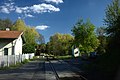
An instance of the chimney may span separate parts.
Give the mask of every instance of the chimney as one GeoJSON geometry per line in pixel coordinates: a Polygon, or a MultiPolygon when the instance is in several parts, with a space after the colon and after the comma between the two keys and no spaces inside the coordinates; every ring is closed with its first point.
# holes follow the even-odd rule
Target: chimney
{"type": "Polygon", "coordinates": [[[6,28],[6,31],[10,31],[10,29],[8,28],[6,28]]]}

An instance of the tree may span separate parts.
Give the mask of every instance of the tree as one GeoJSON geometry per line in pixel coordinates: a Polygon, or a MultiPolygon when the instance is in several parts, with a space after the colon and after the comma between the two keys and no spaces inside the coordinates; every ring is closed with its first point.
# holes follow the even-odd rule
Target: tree
{"type": "Polygon", "coordinates": [[[13,25],[11,28],[12,30],[23,31],[24,32],[23,36],[25,37],[26,42],[24,46],[23,47],[23,53],[30,53],[35,51],[35,46],[37,46],[37,42],[41,40],[42,36],[41,38],[41,34],[38,33],[34,27],[30,27],[26,25],[24,21],[20,19],[18,19],[13,25]]]}
{"type": "Polygon", "coordinates": [[[35,46],[37,46],[36,38],[37,40],[39,37],[39,33],[34,29],[36,28],[26,27],[26,29],[24,33],[24,36],[26,40],[26,43],[23,47],[23,51],[24,53],[33,52],[35,51],[35,46]]]}
{"type": "Polygon", "coordinates": [[[43,35],[41,34],[39,34],[39,36],[36,40],[37,44],[44,44],[45,43],[45,39],[43,35]]]}
{"type": "Polygon", "coordinates": [[[98,42],[97,36],[96,36],[94,31],[95,27],[88,19],[86,23],[83,22],[83,19],[80,19],[73,28],[72,31],[74,33],[72,33],[75,37],[74,45],[75,45],[80,48],[81,52],[85,53],[89,53],[94,51],[98,46],[99,44],[99,40],[98,42]]]}
{"type": "Polygon", "coordinates": [[[41,53],[46,53],[46,44],[44,43],[40,44],[39,45],[38,49],[39,49],[41,53]]]}
{"type": "Polygon", "coordinates": [[[47,51],[48,52],[54,55],[68,55],[71,51],[70,52],[71,48],[71,44],[70,41],[73,40],[73,36],[72,36],[69,34],[63,34],[58,33],[54,34],[54,35],[50,37],[50,42],[48,42],[46,47],[48,48],[47,51]]]}
{"type": "Polygon", "coordinates": [[[106,32],[106,29],[103,25],[102,27],[98,27],[96,31],[97,36],[105,36],[106,32]]]}
{"type": "Polygon", "coordinates": [[[100,54],[102,54],[106,52],[107,40],[107,36],[105,35],[106,31],[106,28],[104,27],[99,27],[99,29],[98,27],[96,31],[97,35],[97,36],[99,40],[99,44],[100,43],[97,49],[97,53],[100,54]]]}
{"type": "Polygon", "coordinates": [[[13,27],[12,25],[11,30],[16,30],[21,31],[25,31],[27,26],[26,25],[23,20],[19,19],[13,24],[13,27]]]}
{"type": "Polygon", "coordinates": [[[34,27],[26,27],[26,29],[24,33],[24,35],[28,43],[36,43],[36,39],[39,38],[39,34],[35,29],[34,27]]]}
{"type": "Polygon", "coordinates": [[[11,27],[13,24],[11,20],[9,19],[3,19],[5,20],[0,19],[0,28],[1,30],[5,30],[7,28],[11,28],[11,27]]]}
{"type": "Polygon", "coordinates": [[[120,39],[119,41],[120,37],[120,1],[118,0],[113,0],[113,2],[107,6],[106,11],[106,15],[104,20],[106,25],[108,26],[107,29],[107,33],[109,38],[109,42],[108,46],[110,50],[116,49],[119,50],[120,44],[120,39]]]}
{"type": "Polygon", "coordinates": [[[46,53],[49,54],[53,54],[52,49],[53,51],[52,47],[53,47],[51,40],[50,42],[47,42],[46,47],[46,53]]]}

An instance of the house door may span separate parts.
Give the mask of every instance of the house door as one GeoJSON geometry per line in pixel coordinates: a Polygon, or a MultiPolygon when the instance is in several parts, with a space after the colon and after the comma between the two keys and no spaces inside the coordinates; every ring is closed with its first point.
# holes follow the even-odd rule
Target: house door
{"type": "Polygon", "coordinates": [[[8,55],[8,48],[4,48],[4,55],[8,55]]]}

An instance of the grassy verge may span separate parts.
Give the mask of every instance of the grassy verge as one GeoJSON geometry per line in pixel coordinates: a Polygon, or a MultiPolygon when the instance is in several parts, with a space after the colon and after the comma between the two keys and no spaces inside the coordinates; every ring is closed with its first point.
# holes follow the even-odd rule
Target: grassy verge
{"type": "Polygon", "coordinates": [[[118,70],[120,66],[120,62],[119,64],[120,60],[120,57],[119,59],[120,54],[116,52],[112,53],[107,53],[101,56],[100,56],[97,58],[93,60],[87,60],[91,62],[89,64],[83,63],[82,68],[83,70],[91,74],[95,73],[95,76],[102,76],[102,80],[114,80],[115,77],[118,70]]]}
{"type": "Polygon", "coordinates": [[[8,66],[10,67],[4,66],[6,67],[1,67],[0,70],[6,70],[11,69],[15,69],[20,67],[24,64],[29,62],[28,58],[27,60],[26,58],[24,61],[20,63],[21,62],[17,63],[16,62],[16,66],[15,64],[8,66]]]}
{"type": "Polygon", "coordinates": [[[70,55],[66,55],[68,56],[58,56],[55,58],[60,59],[69,59],[73,57],[70,55]]]}
{"type": "Polygon", "coordinates": [[[60,80],[83,80],[79,78],[81,77],[61,77],[60,80]]]}

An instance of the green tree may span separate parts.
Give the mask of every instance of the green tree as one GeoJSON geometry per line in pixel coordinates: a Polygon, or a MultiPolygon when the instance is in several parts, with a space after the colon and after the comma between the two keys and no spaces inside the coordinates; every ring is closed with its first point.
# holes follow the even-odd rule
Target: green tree
{"type": "Polygon", "coordinates": [[[40,44],[39,45],[38,49],[39,49],[41,53],[46,53],[46,44],[44,43],[40,44]]]}
{"type": "Polygon", "coordinates": [[[104,27],[99,27],[99,29],[98,27],[96,31],[97,35],[98,39],[99,39],[99,43],[100,43],[97,49],[97,53],[100,54],[102,54],[106,52],[107,40],[107,36],[105,35],[106,33],[106,28],[104,27]]]}
{"type": "Polygon", "coordinates": [[[35,46],[37,46],[36,38],[37,39],[39,39],[40,35],[39,37],[39,33],[34,29],[36,28],[26,27],[26,29],[24,33],[24,36],[26,40],[26,43],[23,47],[23,51],[24,53],[33,52],[35,51],[35,46]]]}
{"type": "Polygon", "coordinates": [[[39,38],[39,34],[35,29],[34,27],[30,28],[32,27],[26,27],[26,29],[24,33],[24,35],[28,43],[36,43],[36,39],[39,38]]]}
{"type": "Polygon", "coordinates": [[[60,40],[62,39],[59,39],[63,37],[62,36],[60,33],[57,33],[55,34],[54,35],[50,37],[50,44],[53,46],[49,49],[53,49],[51,50],[54,56],[55,55],[61,55],[63,53],[62,46],[61,48],[62,44],[60,40]]]}
{"type": "Polygon", "coordinates": [[[13,24],[11,20],[9,19],[3,19],[5,20],[0,19],[0,28],[1,30],[5,30],[7,28],[11,28],[11,27],[13,24]]]}
{"type": "Polygon", "coordinates": [[[53,54],[52,49],[53,51],[52,46],[53,48],[52,43],[51,41],[49,42],[47,42],[46,47],[46,53],[49,54],[53,54]]]}
{"type": "Polygon", "coordinates": [[[45,39],[43,35],[41,34],[39,34],[39,36],[36,40],[37,43],[40,44],[44,44],[45,43],[45,39]]]}
{"type": "Polygon", "coordinates": [[[38,33],[34,27],[30,27],[26,25],[24,21],[20,19],[18,19],[13,25],[11,28],[12,30],[23,31],[24,33],[24,35],[23,35],[25,38],[26,42],[24,46],[23,47],[23,53],[30,53],[35,51],[35,46],[37,46],[37,42],[41,40],[42,36],[41,38],[41,34],[38,33]]]}
{"type": "Polygon", "coordinates": [[[54,35],[50,37],[50,42],[48,42],[46,48],[47,46],[48,50],[47,52],[49,52],[54,55],[68,55],[71,51],[70,52],[71,48],[71,43],[69,42],[73,40],[73,36],[69,35],[71,34],[63,34],[58,33],[54,34],[54,35]]]}
{"type": "Polygon", "coordinates": [[[107,6],[106,11],[106,15],[104,20],[106,25],[109,26],[107,28],[107,32],[109,39],[109,46],[108,44],[109,50],[111,50],[115,49],[119,50],[120,44],[120,39],[119,41],[120,37],[120,0],[113,0],[113,2],[107,6]]]}
{"type": "Polygon", "coordinates": [[[75,45],[80,48],[81,52],[85,53],[89,53],[93,51],[98,47],[99,43],[99,42],[96,35],[94,31],[95,27],[88,19],[86,23],[83,22],[83,19],[80,19],[73,28],[72,30],[73,34],[75,37],[74,45],[75,45]]]}
{"type": "Polygon", "coordinates": [[[19,19],[13,24],[13,27],[12,25],[11,30],[16,30],[21,31],[25,31],[27,26],[26,25],[23,20],[19,19]]]}

